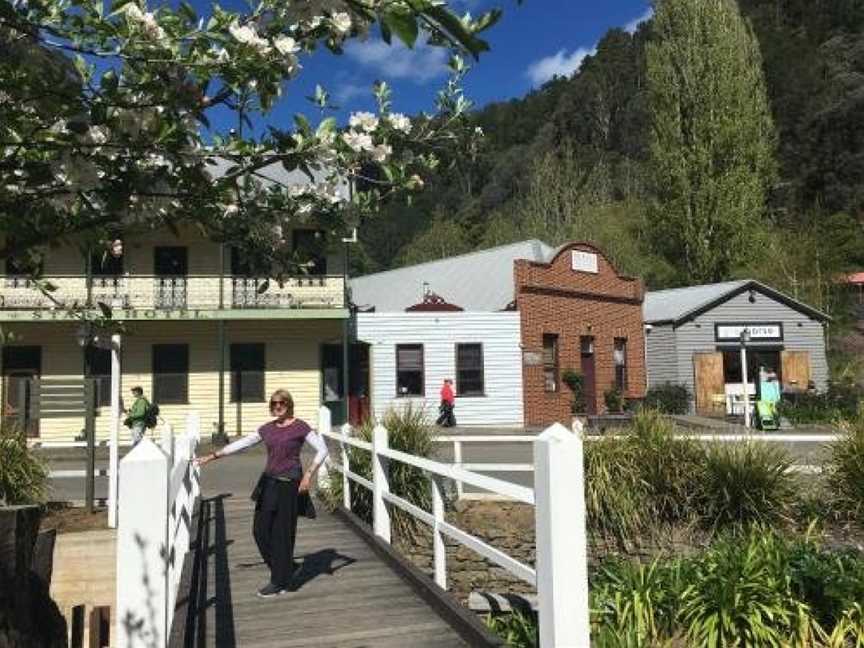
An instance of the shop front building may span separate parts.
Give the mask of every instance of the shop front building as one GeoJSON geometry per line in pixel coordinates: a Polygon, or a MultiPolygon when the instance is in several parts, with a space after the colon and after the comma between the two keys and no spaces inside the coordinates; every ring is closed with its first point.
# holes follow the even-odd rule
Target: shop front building
{"type": "Polygon", "coordinates": [[[779,383],[781,392],[792,393],[825,389],[829,377],[825,349],[825,327],[830,318],[817,310],[752,279],[723,283],[652,292],[646,295],[644,311],[646,334],[649,388],[667,383],[685,385],[692,397],[691,408],[699,414],[722,416],[743,414],[745,397],[751,402],[759,399],[761,386],[768,376],[779,383]]]}

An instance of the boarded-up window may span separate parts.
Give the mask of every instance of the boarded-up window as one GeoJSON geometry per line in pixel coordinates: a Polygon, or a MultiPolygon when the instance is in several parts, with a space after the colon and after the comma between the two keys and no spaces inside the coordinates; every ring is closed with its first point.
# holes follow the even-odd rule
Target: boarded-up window
{"type": "Polygon", "coordinates": [[[615,338],[614,342],[613,355],[615,374],[615,386],[619,391],[624,392],[627,390],[627,338],[615,338]]]}
{"type": "Polygon", "coordinates": [[[397,396],[422,396],[424,392],[424,368],[423,345],[417,344],[396,345],[396,364],[397,396]]]}
{"type": "Polygon", "coordinates": [[[230,348],[231,396],[231,402],[265,402],[265,376],[266,366],[265,343],[248,343],[246,344],[231,344],[230,348]]]}
{"type": "Polygon", "coordinates": [[[483,347],[478,343],[464,343],[456,345],[456,374],[457,385],[456,393],[460,396],[484,396],[484,388],[483,347]]]}
{"type": "Polygon", "coordinates": [[[188,404],[189,352],[189,347],[185,344],[169,344],[167,345],[153,345],[152,353],[153,371],[153,401],[160,404],[188,404]]]}
{"type": "Polygon", "coordinates": [[[543,334],[543,356],[544,388],[546,392],[556,392],[559,388],[559,360],[558,335],[554,334],[543,334]]]}

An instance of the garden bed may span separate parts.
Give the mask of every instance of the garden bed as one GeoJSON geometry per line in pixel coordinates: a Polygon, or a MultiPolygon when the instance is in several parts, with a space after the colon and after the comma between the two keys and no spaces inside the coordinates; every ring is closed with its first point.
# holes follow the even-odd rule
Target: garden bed
{"type": "Polygon", "coordinates": [[[71,533],[108,528],[107,509],[97,509],[92,513],[88,513],[85,507],[74,507],[57,503],[46,505],[40,527],[41,531],[55,529],[58,534],[71,533]]]}

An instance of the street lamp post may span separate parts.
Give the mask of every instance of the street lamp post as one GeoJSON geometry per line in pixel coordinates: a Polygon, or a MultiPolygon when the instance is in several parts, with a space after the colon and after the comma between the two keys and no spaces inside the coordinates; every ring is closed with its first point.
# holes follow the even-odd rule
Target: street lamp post
{"type": "Polygon", "coordinates": [[[740,335],[741,351],[740,349],[744,402],[744,424],[746,428],[750,428],[749,388],[747,360],[747,344],[750,339],[750,334],[749,329],[745,327],[742,331],[740,335]]]}

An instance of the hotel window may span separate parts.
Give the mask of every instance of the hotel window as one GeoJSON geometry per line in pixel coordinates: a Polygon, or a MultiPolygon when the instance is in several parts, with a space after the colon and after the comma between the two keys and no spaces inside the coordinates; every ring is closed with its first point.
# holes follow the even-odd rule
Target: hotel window
{"type": "Polygon", "coordinates": [[[424,396],[424,369],[423,344],[404,344],[396,346],[396,364],[397,396],[424,396]]]}
{"type": "Polygon", "coordinates": [[[96,407],[110,406],[111,398],[110,392],[111,372],[111,350],[97,347],[90,345],[85,348],[85,377],[95,379],[95,393],[94,398],[96,407]]]}
{"type": "Polygon", "coordinates": [[[456,393],[460,396],[484,396],[484,380],[483,351],[482,344],[476,343],[456,344],[456,393]]]}
{"type": "Polygon", "coordinates": [[[543,351],[542,355],[544,379],[544,389],[548,392],[557,392],[559,388],[558,382],[559,368],[559,359],[558,338],[558,334],[543,334],[543,351]]]}
{"type": "Polygon", "coordinates": [[[153,384],[152,401],[159,404],[188,404],[189,352],[189,347],[185,344],[167,344],[165,345],[153,345],[152,350],[153,384]]]}
{"type": "Polygon", "coordinates": [[[615,338],[614,343],[613,356],[615,372],[615,387],[623,393],[627,390],[627,338],[615,338]]]}
{"type": "Polygon", "coordinates": [[[231,402],[265,402],[265,374],[266,368],[265,343],[247,343],[245,344],[230,344],[230,369],[231,383],[230,388],[231,402]]]}

